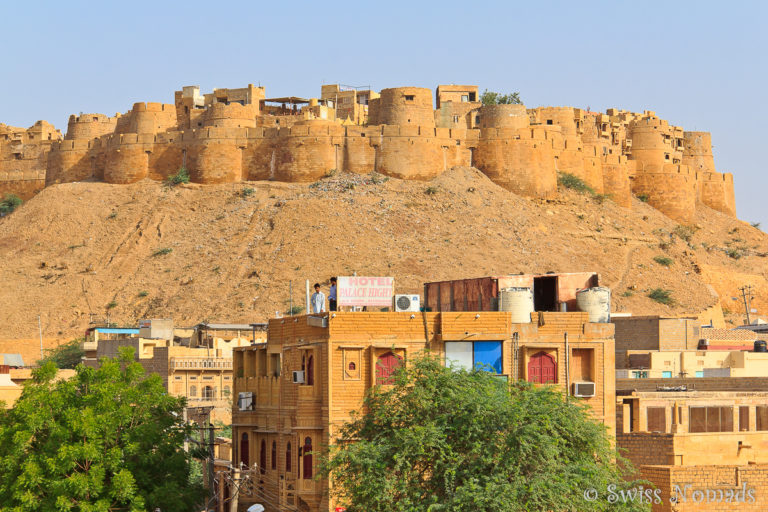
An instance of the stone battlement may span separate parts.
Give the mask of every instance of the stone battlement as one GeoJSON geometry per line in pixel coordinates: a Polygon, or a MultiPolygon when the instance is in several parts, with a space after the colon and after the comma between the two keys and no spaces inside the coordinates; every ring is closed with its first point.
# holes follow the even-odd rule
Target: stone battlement
{"type": "Polygon", "coordinates": [[[70,116],[66,138],[45,121],[25,130],[0,125],[0,182],[2,190],[13,191],[16,184],[28,191],[30,179],[36,182],[35,192],[44,185],[83,180],[101,180],[111,183],[127,183],[146,178],[161,180],[186,166],[194,183],[218,183],[248,180],[315,181],[332,169],[361,173],[375,171],[397,178],[427,180],[454,166],[475,166],[503,188],[527,197],[551,197],[557,193],[557,172],[571,173],[581,178],[598,193],[610,194],[616,203],[629,208],[632,193],[646,195],[650,204],[681,223],[691,222],[698,203],[735,216],[733,175],[715,172],[710,135],[706,132],[687,132],[648,111],[639,113],[610,108],[603,114],[565,106],[527,109],[524,105],[483,105],[477,101],[476,86],[441,86],[437,89],[439,109],[434,108],[432,90],[414,87],[401,87],[355,94],[325,91],[321,100],[290,97],[265,100],[265,88],[251,86],[241,89],[218,89],[202,96],[194,85],[174,93],[175,104],[137,102],[123,115],[83,114],[70,116]],[[349,115],[337,119],[337,112],[356,112],[353,122],[349,115]]]}

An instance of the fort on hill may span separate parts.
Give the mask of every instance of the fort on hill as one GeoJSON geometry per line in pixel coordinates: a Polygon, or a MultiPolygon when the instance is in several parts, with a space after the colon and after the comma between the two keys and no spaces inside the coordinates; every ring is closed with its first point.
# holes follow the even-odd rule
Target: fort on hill
{"type": "Polygon", "coordinates": [[[266,97],[265,88],[250,85],[240,89],[215,89],[211,94],[200,94],[199,87],[187,87],[175,92],[173,104],[137,103],[124,115],[83,114],[70,116],[65,136],[44,120],[25,130],[0,124],[0,194],[12,192],[26,199],[51,184],[90,180],[124,184],[148,178],[160,181],[186,167],[193,182],[205,184],[262,180],[305,182],[322,179],[332,168],[355,173],[376,172],[401,179],[428,180],[455,166],[474,166],[499,185],[526,198],[547,198],[556,194],[558,171],[581,177],[596,193],[609,195],[616,203],[628,208],[634,193],[677,222],[690,224],[699,204],[736,217],[733,176],[715,171],[709,132],[687,132],[647,111],[641,114],[611,108],[603,114],[570,107],[542,107],[530,109],[518,104],[482,105],[476,85],[438,85],[435,103],[430,89],[411,87],[389,88],[376,93],[369,88],[323,85],[320,98],[266,97]]]}

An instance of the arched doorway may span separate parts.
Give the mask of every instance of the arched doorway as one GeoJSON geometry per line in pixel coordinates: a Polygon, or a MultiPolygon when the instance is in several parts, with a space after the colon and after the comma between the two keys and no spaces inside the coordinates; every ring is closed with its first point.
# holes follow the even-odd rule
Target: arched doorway
{"type": "Polygon", "coordinates": [[[549,383],[557,383],[557,364],[552,356],[542,351],[531,356],[528,365],[528,381],[534,383],[542,384],[549,383]]]}
{"type": "Polygon", "coordinates": [[[393,373],[402,365],[402,358],[390,351],[378,357],[376,368],[376,383],[380,385],[389,385],[394,384],[394,380],[393,373]]]}

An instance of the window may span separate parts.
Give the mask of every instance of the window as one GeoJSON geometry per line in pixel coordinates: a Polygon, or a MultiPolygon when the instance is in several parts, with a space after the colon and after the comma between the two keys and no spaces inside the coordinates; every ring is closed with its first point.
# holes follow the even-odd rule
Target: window
{"type": "Polygon", "coordinates": [[[469,96],[467,95],[462,95],[461,98],[461,102],[468,102],[469,100],[469,96]]]}
{"type": "Polygon", "coordinates": [[[739,431],[749,431],[749,406],[739,406],[739,431]]]}
{"type": "Polygon", "coordinates": [[[531,356],[528,365],[528,382],[541,384],[552,383],[557,383],[557,364],[551,355],[542,351],[531,356]]]}
{"type": "Polygon", "coordinates": [[[272,470],[276,470],[277,466],[277,450],[276,441],[272,441],[271,460],[271,468],[272,470]]]}
{"type": "Polygon", "coordinates": [[[205,386],[202,391],[202,398],[207,399],[213,399],[214,397],[213,388],[210,386],[205,386]]]}
{"type": "Polygon", "coordinates": [[[245,466],[249,466],[249,442],[247,433],[243,433],[240,444],[240,463],[245,466]]]}
{"type": "Polygon", "coordinates": [[[286,454],[285,471],[290,473],[292,470],[292,456],[291,452],[292,447],[290,442],[288,442],[286,446],[286,454]]]}
{"type": "Polygon", "coordinates": [[[348,370],[351,372],[353,372],[356,370],[356,366],[354,362],[350,362],[348,366],[348,370]]]}
{"type": "Polygon", "coordinates": [[[302,459],[303,467],[303,479],[312,479],[312,467],[313,463],[312,456],[312,441],[310,437],[306,437],[304,446],[302,451],[303,453],[302,459]]]}
{"type": "Polygon", "coordinates": [[[699,370],[695,371],[695,377],[698,378],[703,378],[704,376],[704,371],[702,370],[699,370]]]}
{"type": "Polygon", "coordinates": [[[732,407],[689,407],[689,432],[733,432],[733,411],[732,407]]]}
{"type": "Polygon", "coordinates": [[[663,371],[662,374],[662,378],[671,378],[672,376],[672,372],[670,371],[663,371]]]}
{"type": "Polygon", "coordinates": [[[194,386],[190,386],[189,396],[192,397],[196,397],[197,393],[197,389],[196,386],[192,385],[194,386]]]}
{"type": "Polygon", "coordinates": [[[633,374],[633,378],[648,378],[648,372],[646,371],[633,371],[632,374],[633,374]]]}
{"type": "Polygon", "coordinates": [[[454,115],[453,117],[453,121],[454,123],[458,123],[459,121],[459,117],[458,115],[454,115]]]}
{"type": "Polygon", "coordinates": [[[270,371],[272,376],[279,377],[281,374],[281,369],[280,354],[270,354],[270,371]]]}
{"type": "Polygon", "coordinates": [[[405,95],[405,100],[408,101],[414,101],[415,97],[414,95],[405,95]]]}
{"type": "Polygon", "coordinates": [[[305,371],[305,385],[314,385],[314,362],[313,357],[314,356],[310,355],[305,358],[301,369],[305,371]]]}
{"type": "Polygon", "coordinates": [[[390,385],[394,384],[394,373],[402,364],[402,358],[390,351],[389,351],[379,356],[376,365],[376,385],[390,385]]]}
{"type": "Polygon", "coordinates": [[[479,341],[475,342],[445,342],[445,351],[446,365],[456,368],[463,368],[469,370],[479,367],[497,374],[502,374],[502,349],[501,342],[497,341],[479,341]]]}
{"type": "Polygon", "coordinates": [[[553,125],[553,120],[550,119],[546,121],[546,124],[549,125],[553,125]]]}
{"type": "Polygon", "coordinates": [[[768,431],[768,406],[756,406],[756,431],[768,431]]]}
{"type": "Polygon", "coordinates": [[[265,474],[266,464],[266,442],[263,438],[260,446],[260,450],[259,469],[261,474],[265,474]]]}
{"type": "Polygon", "coordinates": [[[665,407],[647,407],[647,432],[666,432],[666,411],[665,407]]]}

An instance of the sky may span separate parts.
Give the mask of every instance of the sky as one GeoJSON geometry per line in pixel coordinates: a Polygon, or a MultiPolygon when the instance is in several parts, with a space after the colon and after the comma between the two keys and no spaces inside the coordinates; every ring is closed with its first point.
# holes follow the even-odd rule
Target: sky
{"type": "Polygon", "coordinates": [[[738,217],[768,227],[768,176],[757,155],[766,144],[762,128],[768,115],[765,93],[768,87],[768,2],[650,1],[427,2],[224,2],[92,2],[35,2],[0,2],[0,122],[25,128],[44,118],[65,132],[69,114],[126,112],[138,101],[173,103],[173,92],[185,85],[199,85],[204,93],[217,87],[238,88],[250,83],[265,86],[268,97],[287,96],[318,97],[321,83],[369,85],[374,89],[403,86],[435,87],[439,84],[477,84],[481,90],[518,91],[527,107],[565,105],[602,111],[614,107],[635,111],[650,110],[686,130],[711,131],[717,171],[734,173],[738,217]]]}

